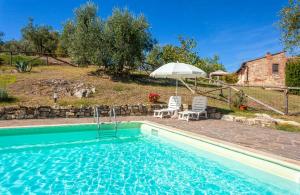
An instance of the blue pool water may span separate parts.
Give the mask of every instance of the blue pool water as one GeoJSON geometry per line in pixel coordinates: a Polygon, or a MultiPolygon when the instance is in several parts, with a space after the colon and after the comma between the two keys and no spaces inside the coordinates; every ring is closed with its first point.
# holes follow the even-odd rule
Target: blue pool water
{"type": "Polygon", "coordinates": [[[84,125],[86,126],[52,127],[0,130],[0,194],[27,194],[31,193],[38,194],[85,194],[89,193],[112,194],[163,194],[168,193],[175,194],[299,194],[300,188],[298,184],[273,176],[235,162],[218,157],[203,151],[197,151],[191,148],[154,136],[141,135],[138,125],[120,128],[116,138],[105,136],[99,138],[99,134],[93,125],[84,125]]]}

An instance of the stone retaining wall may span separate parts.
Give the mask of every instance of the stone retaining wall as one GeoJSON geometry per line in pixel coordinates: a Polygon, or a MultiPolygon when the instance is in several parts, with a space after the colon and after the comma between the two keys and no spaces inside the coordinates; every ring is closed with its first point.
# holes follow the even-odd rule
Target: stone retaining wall
{"type": "MultiPolygon", "coordinates": [[[[57,118],[70,118],[89,117],[93,117],[94,113],[94,107],[82,107],[78,108],[74,107],[42,106],[34,107],[15,106],[11,107],[0,107],[0,120],[23,119],[34,119],[57,118]]],[[[131,105],[115,106],[116,116],[136,116],[149,115],[153,114],[153,110],[158,109],[165,108],[168,106],[164,104],[160,104],[144,105],[141,104],[137,105],[131,105]]],[[[220,119],[221,117],[221,113],[218,113],[214,107],[208,107],[207,109],[209,118],[213,118],[220,119]]],[[[100,116],[109,116],[110,106],[102,105],[98,107],[100,111],[100,116]]]]}

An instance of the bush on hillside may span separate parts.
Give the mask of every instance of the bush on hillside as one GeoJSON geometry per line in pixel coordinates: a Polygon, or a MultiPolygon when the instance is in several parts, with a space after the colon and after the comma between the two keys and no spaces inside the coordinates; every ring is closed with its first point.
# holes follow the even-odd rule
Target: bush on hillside
{"type": "MultiPolygon", "coordinates": [[[[16,64],[17,61],[30,61],[30,64],[33,66],[45,65],[46,64],[44,60],[40,59],[33,59],[36,57],[21,55],[13,55],[12,62],[14,64],[16,64]]],[[[0,61],[2,61],[2,64],[5,65],[9,65],[10,63],[10,55],[6,54],[1,54],[0,57],[0,61]]]]}
{"type": "Polygon", "coordinates": [[[233,105],[238,108],[239,108],[239,107],[244,105],[244,107],[247,103],[247,98],[243,90],[241,90],[235,94],[233,100],[233,105]]]}
{"type": "Polygon", "coordinates": [[[0,88],[0,102],[8,101],[9,100],[9,96],[7,91],[3,88],[0,88]]]}
{"type": "Polygon", "coordinates": [[[224,77],[224,81],[227,83],[232,84],[234,84],[238,82],[238,75],[234,73],[230,74],[229,74],[224,77]]]}
{"type": "MultiPolygon", "coordinates": [[[[289,60],[287,64],[286,63],[285,74],[285,78],[286,86],[291,87],[300,87],[300,60],[289,60]]],[[[290,90],[291,94],[292,93],[300,94],[300,90],[290,90]]]]}

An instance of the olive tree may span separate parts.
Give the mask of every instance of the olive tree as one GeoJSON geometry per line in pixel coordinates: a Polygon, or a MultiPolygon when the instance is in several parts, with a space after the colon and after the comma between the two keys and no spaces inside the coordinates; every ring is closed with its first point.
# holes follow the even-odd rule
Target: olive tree
{"type": "Polygon", "coordinates": [[[42,26],[34,25],[33,21],[34,20],[30,18],[28,24],[21,30],[22,34],[22,40],[32,45],[32,46],[36,52],[43,53],[54,53],[57,47],[58,42],[59,38],[59,33],[53,30],[54,29],[50,26],[42,26]]]}
{"type": "Polygon", "coordinates": [[[113,12],[112,16],[109,17],[105,24],[104,33],[104,41],[107,49],[108,59],[106,66],[114,74],[126,73],[128,70],[135,69],[139,65],[144,62],[145,58],[145,54],[151,50],[153,46],[154,41],[149,31],[149,24],[146,19],[143,15],[135,16],[127,10],[115,9],[113,12]]]}
{"type": "Polygon", "coordinates": [[[197,47],[197,43],[194,39],[186,38],[179,36],[179,38],[180,46],[174,45],[169,44],[162,47],[158,45],[155,46],[148,55],[147,58],[147,63],[151,64],[154,68],[161,65],[171,62],[180,62],[190,64],[198,67],[202,69],[206,72],[208,73],[212,72],[216,70],[225,70],[225,69],[218,56],[216,55],[212,58],[202,58],[198,55],[199,54],[193,50],[197,47]]]}
{"type": "Polygon", "coordinates": [[[65,23],[60,42],[60,47],[66,50],[73,61],[81,65],[95,64],[96,65],[103,66],[111,73],[116,75],[126,73],[127,71],[135,68],[145,60],[146,53],[151,50],[154,42],[149,31],[149,24],[143,15],[135,16],[127,10],[115,9],[110,17],[105,21],[100,19],[97,15],[98,8],[93,2],[89,2],[75,10],[75,18],[65,23]]]}
{"type": "Polygon", "coordinates": [[[289,4],[280,11],[280,19],[279,24],[282,34],[282,40],[285,46],[285,48],[291,51],[295,51],[295,50],[299,49],[300,45],[300,0],[289,0],[289,4]]]}
{"type": "Polygon", "coordinates": [[[4,43],[3,39],[4,35],[4,33],[0,31],[0,50],[1,48],[1,47],[4,43]]]}
{"type": "Polygon", "coordinates": [[[95,4],[91,2],[87,2],[87,3],[81,6],[74,11],[75,17],[73,20],[69,21],[64,25],[64,29],[62,35],[62,46],[66,48],[68,53],[74,62],[78,63],[80,65],[86,65],[94,63],[98,63],[93,60],[95,55],[95,50],[97,50],[97,47],[101,47],[101,44],[99,44],[99,36],[101,36],[103,27],[102,21],[100,19],[97,15],[98,8],[95,4]]]}

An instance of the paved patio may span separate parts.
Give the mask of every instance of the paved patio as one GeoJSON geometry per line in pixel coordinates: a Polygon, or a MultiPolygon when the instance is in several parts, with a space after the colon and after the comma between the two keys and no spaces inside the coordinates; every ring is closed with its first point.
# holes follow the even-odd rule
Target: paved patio
{"type": "MultiPolygon", "coordinates": [[[[250,126],[234,122],[230,122],[219,120],[204,120],[187,122],[174,119],[157,119],[150,116],[131,116],[129,117],[119,117],[118,120],[127,121],[133,121],[146,120],[192,132],[207,136],[213,138],[218,139],[240,145],[246,147],[270,153],[292,159],[300,161],[300,133],[285,132],[272,129],[250,126]]],[[[94,121],[92,118],[73,118],[65,119],[60,118],[56,119],[45,119],[23,120],[18,120],[0,121],[0,127],[11,126],[42,125],[51,124],[89,123],[94,121]]],[[[108,118],[102,118],[102,120],[108,121],[108,118]]]]}

